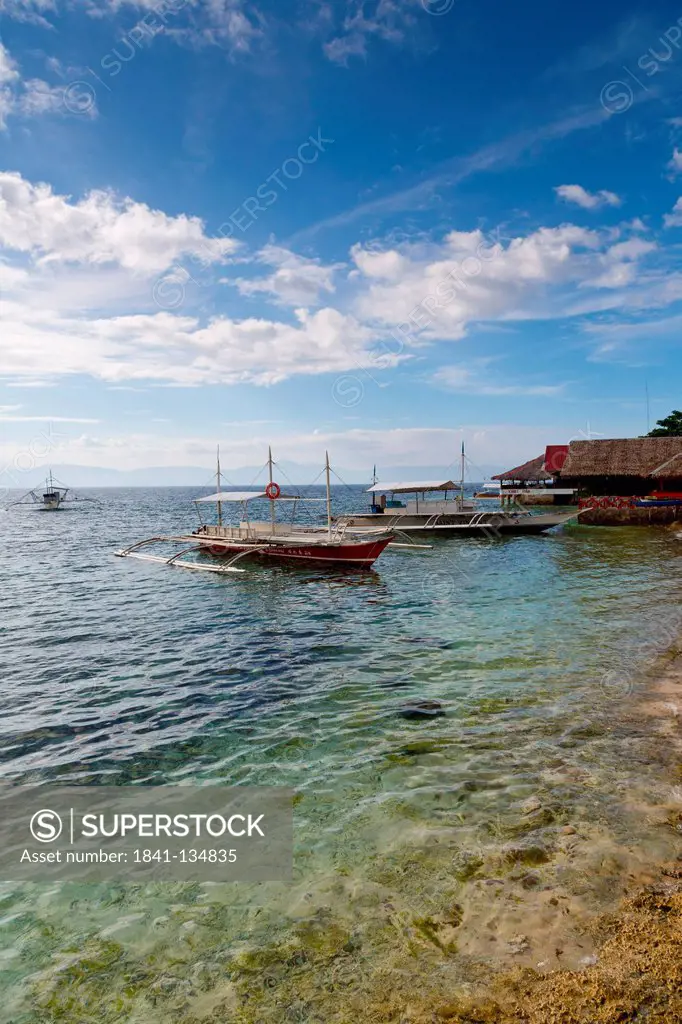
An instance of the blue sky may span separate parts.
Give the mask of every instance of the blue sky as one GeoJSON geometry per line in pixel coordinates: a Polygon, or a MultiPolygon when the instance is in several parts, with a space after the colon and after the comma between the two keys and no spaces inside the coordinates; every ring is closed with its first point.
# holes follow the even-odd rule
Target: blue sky
{"type": "Polygon", "coordinates": [[[63,463],[129,469],[172,466],[209,465],[218,440],[227,467],[258,464],[269,441],[280,458],[317,466],[327,446],[334,462],[365,478],[370,467],[447,466],[465,437],[473,464],[503,469],[573,437],[637,435],[646,429],[646,388],[652,421],[680,405],[682,301],[682,12],[672,4],[576,3],[568,13],[550,4],[411,0],[0,0],[0,314],[0,459],[7,472],[63,463]]]}

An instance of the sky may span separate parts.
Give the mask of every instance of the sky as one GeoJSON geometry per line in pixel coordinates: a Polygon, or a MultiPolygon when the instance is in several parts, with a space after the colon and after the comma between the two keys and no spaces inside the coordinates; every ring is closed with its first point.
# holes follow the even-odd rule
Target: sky
{"type": "Polygon", "coordinates": [[[260,465],[268,453],[318,472],[325,455],[357,481],[403,467],[452,467],[464,438],[475,476],[508,468],[572,438],[637,436],[682,403],[682,9],[670,3],[506,3],[496,0],[251,0],[0,0],[0,468],[5,486],[57,464],[130,470],[179,467],[210,466],[219,442],[224,468],[260,465]]]}

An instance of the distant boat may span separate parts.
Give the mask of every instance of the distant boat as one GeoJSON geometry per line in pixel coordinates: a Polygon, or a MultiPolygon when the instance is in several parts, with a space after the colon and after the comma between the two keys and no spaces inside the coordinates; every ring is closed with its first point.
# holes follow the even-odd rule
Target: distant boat
{"type": "Polygon", "coordinates": [[[80,501],[96,503],[96,499],[89,498],[74,494],[72,489],[62,484],[54,478],[51,470],[45,482],[42,494],[37,487],[27,492],[17,501],[10,504],[8,508],[20,505],[32,505],[39,511],[59,511],[65,503],[80,501]]]}
{"type": "Polygon", "coordinates": [[[483,489],[473,495],[476,500],[499,500],[501,496],[501,483],[494,481],[488,481],[483,484],[483,489]]]}

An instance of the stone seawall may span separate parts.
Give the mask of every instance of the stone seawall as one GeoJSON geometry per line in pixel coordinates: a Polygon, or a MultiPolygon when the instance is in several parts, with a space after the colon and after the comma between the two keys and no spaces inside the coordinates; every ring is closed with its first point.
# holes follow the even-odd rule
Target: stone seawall
{"type": "Polygon", "coordinates": [[[682,507],[669,507],[654,508],[585,508],[580,515],[579,522],[584,525],[611,526],[636,525],[659,525],[663,526],[678,522],[682,525],[682,507]]]}

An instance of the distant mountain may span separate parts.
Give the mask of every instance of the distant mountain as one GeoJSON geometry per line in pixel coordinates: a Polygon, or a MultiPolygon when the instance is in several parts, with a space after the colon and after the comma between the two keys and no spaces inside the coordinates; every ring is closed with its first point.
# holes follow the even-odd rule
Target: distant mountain
{"type": "MultiPolygon", "coordinates": [[[[27,489],[43,485],[45,474],[51,469],[55,478],[68,487],[160,487],[164,486],[211,487],[215,481],[215,470],[208,467],[175,466],[125,470],[62,464],[14,474],[13,487],[27,489]]],[[[458,469],[433,466],[382,466],[377,469],[379,480],[388,482],[434,480],[447,477],[457,480],[458,469]]],[[[281,461],[274,474],[278,482],[299,485],[324,484],[324,475],[319,466],[281,461]]],[[[222,481],[224,485],[243,487],[266,482],[266,475],[261,466],[245,466],[236,468],[226,468],[223,472],[222,481]]],[[[372,469],[361,470],[336,467],[332,477],[332,484],[370,484],[372,469]]],[[[481,469],[488,477],[502,471],[502,467],[477,467],[479,476],[481,469]]],[[[474,480],[469,472],[466,480],[474,480]]]]}

